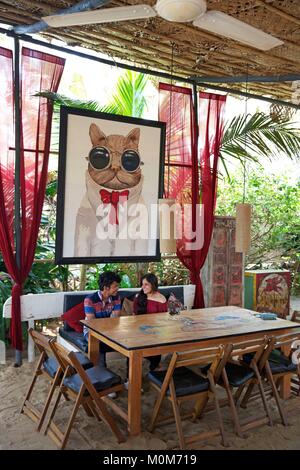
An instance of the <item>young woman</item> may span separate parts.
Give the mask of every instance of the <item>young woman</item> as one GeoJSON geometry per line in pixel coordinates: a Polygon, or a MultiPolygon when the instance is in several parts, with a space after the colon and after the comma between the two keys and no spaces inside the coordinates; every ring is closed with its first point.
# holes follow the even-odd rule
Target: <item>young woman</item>
{"type": "MultiPolygon", "coordinates": [[[[153,273],[149,273],[144,275],[142,279],[142,287],[140,293],[136,295],[133,306],[133,310],[135,315],[142,314],[148,314],[159,313],[168,311],[167,301],[165,297],[158,291],[158,279],[153,273]]],[[[159,370],[161,357],[160,355],[158,356],[151,356],[146,358],[150,361],[150,370],[159,370]]]]}

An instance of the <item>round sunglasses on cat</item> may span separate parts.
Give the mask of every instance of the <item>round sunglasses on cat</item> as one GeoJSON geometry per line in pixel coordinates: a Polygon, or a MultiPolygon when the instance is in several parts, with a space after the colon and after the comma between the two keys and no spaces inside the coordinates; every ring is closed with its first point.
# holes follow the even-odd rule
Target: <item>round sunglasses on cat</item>
{"type": "MultiPolygon", "coordinates": [[[[112,158],[111,157],[111,153],[106,147],[102,146],[98,146],[91,149],[89,153],[88,159],[90,164],[94,170],[100,171],[108,169],[111,165],[112,158]]],[[[120,165],[122,169],[128,172],[136,172],[143,163],[140,158],[139,154],[136,150],[130,149],[126,149],[122,154],[120,160],[120,165]]]]}

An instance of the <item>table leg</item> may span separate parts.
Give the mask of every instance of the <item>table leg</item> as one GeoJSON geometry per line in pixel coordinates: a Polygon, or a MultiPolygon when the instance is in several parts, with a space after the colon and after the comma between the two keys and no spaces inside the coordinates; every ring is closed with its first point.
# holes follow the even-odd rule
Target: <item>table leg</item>
{"type": "Polygon", "coordinates": [[[99,357],[99,341],[90,331],[89,335],[88,348],[88,354],[89,358],[94,365],[98,365],[99,357]]]}
{"type": "Polygon", "coordinates": [[[289,375],[287,376],[283,376],[280,380],[280,397],[285,400],[291,397],[291,376],[289,375]]]}
{"type": "Polygon", "coordinates": [[[128,426],[129,434],[133,436],[139,435],[141,432],[141,398],[142,376],[142,361],[143,357],[140,351],[131,351],[129,357],[129,379],[128,402],[128,426]]]}

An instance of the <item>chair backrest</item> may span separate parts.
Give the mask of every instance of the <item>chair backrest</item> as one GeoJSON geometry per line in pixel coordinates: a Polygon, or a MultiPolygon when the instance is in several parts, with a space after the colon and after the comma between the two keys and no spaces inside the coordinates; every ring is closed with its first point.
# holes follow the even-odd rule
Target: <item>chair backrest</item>
{"type": "Polygon", "coordinates": [[[207,374],[214,378],[215,383],[221,374],[231,352],[231,345],[226,346],[220,345],[219,347],[199,349],[185,352],[174,352],[169,364],[162,387],[162,392],[167,390],[168,387],[175,369],[180,367],[197,366],[205,366],[210,365],[206,373],[207,374]]]}
{"type": "Polygon", "coordinates": [[[293,347],[293,343],[300,340],[300,328],[287,333],[283,334],[275,337],[276,342],[275,340],[274,348],[280,348],[284,346],[289,346],[293,347]]]}
{"type": "Polygon", "coordinates": [[[74,369],[73,364],[68,355],[69,351],[60,344],[55,341],[51,341],[50,344],[51,349],[56,359],[61,367],[61,368],[65,375],[67,371],[71,369],[73,371],[74,369]]]}
{"type": "Polygon", "coordinates": [[[245,355],[249,355],[250,359],[249,364],[247,360],[247,364],[251,367],[256,367],[262,358],[265,352],[269,345],[271,339],[264,335],[263,337],[251,340],[242,341],[232,344],[232,348],[231,355],[233,357],[243,357],[245,362],[245,355]]]}
{"type": "Polygon", "coordinates": [[[68,376],[77,373],[80,377],[82,381],[82,384],[80,388],[80,394],[83,388],[88,390],[89,394],[94,398],[97,393],[93,385],[81,364],[73,351],[69,351],[65,349],[62,345],[56,342],[51,343],[51,347],[56,358],[61,366],[64,373],[63,379],[68,376]]]}
{"type": "Polygon", "coordinates": [[[179,367],[196,366],[206,365],[210,364],[210,366],[207,370],[207,374],[211,373],[216,382],[218,380],[222,372],[222,370],[225,366],[231,354],[232,349],[232,345],[229,344],[225,346],[221,345],[218,347],[208,348],[185,352],[181,352],[175,353],[177,357],[175,365],[175,368],[179,367]]]}
{"type": "Polygon", "coordinates": [[[42,355],[44,352],[44,354],[46,358],[49,354],[52,355],[52,350],[50,344],[53,339],[49,338],[41,333],[37,331],[32,328],[31,327],[28,331],[34,343],[42,355]]]}

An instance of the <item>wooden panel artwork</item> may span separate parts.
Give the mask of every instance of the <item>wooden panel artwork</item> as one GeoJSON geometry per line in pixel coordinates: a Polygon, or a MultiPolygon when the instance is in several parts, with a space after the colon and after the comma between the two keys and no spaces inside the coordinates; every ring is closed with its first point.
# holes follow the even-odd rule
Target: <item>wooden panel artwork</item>
{"type": "Polygon", "coordinates": [[[289,314],[290,292],[290,287],[291,279],[290,272],[286,270],[280,270],[276,271],[268,270],[255,270],[250,271],[245,271],[245,307],[261,312],[272,312],[283,318],[284,318],[289,314]]]}
{"type": "Polygon", "coordinates": [[[201,276],[204,288],[205,304],[208,307],[215,307],[229,305],[243,307],[243,254],[235,252],[235,218],[231,217],[215,217],[213,236],[206,262],[201,272],[201,276]]]}

